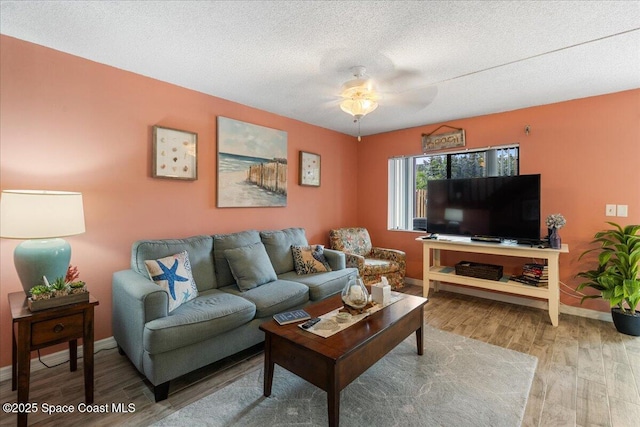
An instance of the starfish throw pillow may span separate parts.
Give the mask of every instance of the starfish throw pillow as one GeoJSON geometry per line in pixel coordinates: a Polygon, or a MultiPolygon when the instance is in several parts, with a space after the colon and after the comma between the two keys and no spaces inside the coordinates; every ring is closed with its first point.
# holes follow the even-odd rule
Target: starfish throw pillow
{"type": "Polygon", "coordinates": [[[146,260],[145,265],[152,281],[153,281],[168,293],[169,297],[169,313],[177,308],[182,304],[198,296],[198,291],[192,273],[187,251],[183,252],[157,260],[146,260]]]}

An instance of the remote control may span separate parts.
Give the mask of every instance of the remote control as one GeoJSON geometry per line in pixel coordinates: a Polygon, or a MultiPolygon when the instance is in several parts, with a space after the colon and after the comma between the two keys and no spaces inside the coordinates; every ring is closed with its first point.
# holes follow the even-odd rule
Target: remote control
{"type": "Polygon", "coordinates": [[[318,323],[322,319],[318,318],[312,318],[301,325],[302,328],[304,329],[308,329],[318,323]]]}

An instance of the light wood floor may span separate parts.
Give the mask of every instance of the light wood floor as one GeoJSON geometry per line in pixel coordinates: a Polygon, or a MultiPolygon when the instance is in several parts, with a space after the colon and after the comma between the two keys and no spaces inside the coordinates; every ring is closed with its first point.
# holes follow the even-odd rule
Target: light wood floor
{"type": "MultiPolygon", "coordinates": [[[[425,310],[427,323],[441,329],[499,346],[534,355],[538,358],[538,365],[527,406],[523,426],[637,426],[640,419],[640,339],[617,333],[611,323],[561,314],[559,327],[552,327],[546,311],[446,292],[440,292],[431,296],[425,310]]],[[[172,383],[168,400],[155,404],[148,384],[129,362],[114,349],[100,352],[95,356],[95,404],[109,406],[113,403],[135,404],[135,413],[78,414],[50,416],[41,413],[29,415],[29,425],[44,426],[54,425],[79,426],[147,425],[221,388],[247,372],[262,367],[263,351],[257,347],[221,362],[199,370],[172,383]]],[[[67,364],[55,368],[38,370],[32,374],[30,401],[53,405],[78,405],[84,398],[82,370],[79,362],[78,372],[69,373],[67,364]]],[[[10,380],[0,383],[0,401],[16,402],[17,394],[11,391],[10,380]]],[[[16,416],[0,413],[0,426],[15,425],[16,416]]],[[[405,292],[420,295],[421,288],[409,285],[405,292]]]]}

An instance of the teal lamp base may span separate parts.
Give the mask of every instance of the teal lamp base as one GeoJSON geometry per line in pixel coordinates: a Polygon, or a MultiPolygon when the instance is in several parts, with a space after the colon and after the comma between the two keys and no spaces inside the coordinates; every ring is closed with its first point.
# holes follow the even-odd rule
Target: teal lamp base
{"type": "Polygon", "coordinates": [[[25,293],[29,296],[29,291],[32,287],[43,283],[43,276],[46,276],[47,280],[52,283],[59,277],[65,278],[69,265],[71,257],[71,248],[68,242],[59,238],[52,239],[37,239],[25,241],[19,244],[14,251],[14,263],[25,293]]]}

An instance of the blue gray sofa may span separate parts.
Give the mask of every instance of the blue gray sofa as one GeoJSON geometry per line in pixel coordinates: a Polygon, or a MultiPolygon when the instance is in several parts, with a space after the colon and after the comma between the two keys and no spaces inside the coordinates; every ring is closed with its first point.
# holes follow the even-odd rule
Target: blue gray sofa
{"type": "Polygon", "coordinates": [[[262,231],[250,230],[232,234],[204,235],[182,239],[144,240],[135,242],[132,247],[131,269],[114,272],[112,286],[112,322],[113,334],[121,354],[126,354],[139,371],[153,384],[156,401],[166,399],[169,391],[169,381],[264,341],[264,333],[258,329],[259,324],[272,318],[274,314],[302,307],[340,292],[351,276],[357,274],[357,268],[345,268],[345,257],[342,252],[325,249],[324,254],[332,271],[299,275],[295,270],[292,247],[309,245],[303,228],[289,228],[284,230],[262,231]],[[169,293],[152,281],[145,266],[145,261],[167,257],[186,250],[198,296],[169,312],[169,293]],[[249,288],[244,283],[253,279],[265,283],[249,288]],[[256,256],[256,247],[261,252],[256,256]],[[265,250],[268,256],[261,255],[265,250]]]}

